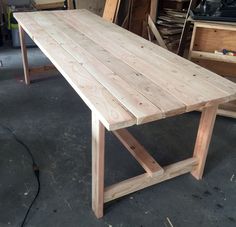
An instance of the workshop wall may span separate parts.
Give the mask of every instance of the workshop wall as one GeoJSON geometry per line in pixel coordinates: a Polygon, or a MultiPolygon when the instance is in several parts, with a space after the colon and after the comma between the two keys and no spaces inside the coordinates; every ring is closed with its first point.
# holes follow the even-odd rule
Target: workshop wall
{"type": "Polygon", "coordinates": [[[103,13],[104,6],[105,4],[105,0],[76,0],[76,8],[82,9],[86,9],[95,13],[101,16],[103,13]]]}

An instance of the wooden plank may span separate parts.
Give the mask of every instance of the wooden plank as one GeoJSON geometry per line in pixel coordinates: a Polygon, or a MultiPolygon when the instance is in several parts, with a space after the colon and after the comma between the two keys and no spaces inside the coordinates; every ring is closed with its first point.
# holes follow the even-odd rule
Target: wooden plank
{"type": "Polygon", "coordinates": [[[155,23],[157,16],[158,7],[159,3],[159,0],[151,0],[150,11],[150,16],[153,22],[154,21],[155,23]]]}
{"type": "Polygon", "coordinates": [[[223,109],[218,109],[217,114],[218,115],[226,117],[235,118],[236,120],[236,111],[232,111],[223,109]]]}
{"type": "Polygon", "coordinates": [[[92,208],[97,218],[101,218],[103,216],[104,196],[104,161],[105,151],[104,153],[105,145],[105,129],[97,117],[95,113],[92,113],[92,208]]]}
{"type": "MultiPolygon", "coordinates": [[[[157,84],[162,85],[163,88],[182,101],[187,105],[188,111],[194,110],[197,106],[201,106],[212,101],[215,102],[223,102],[227,101],[230,95],[226,92],[219,89],[207,81],[202,80],[201,78],[193,73],[184,69],[179,65],[169,61],[168,58],[163,57],[158,53],[151,52],[142,46],[139,49],[135,43],[136,36],[132,34],[133,39],[127,39],[126,35],[130,35],[129,32],[122,30],[122,34],[119,30],[120,28],[111,24],[108,24],[94,15],[90,14],[84,10],[79,13],[72,13],[77,25],[77,29],[94,41],[98,43],[117,57],[121,59],[157,84]],[[153,60],[152,54],[156,55],[157,60],[153,60]],[[96,27],[91,33],[90,27],[96,27]],[[165,72],[165,77],[164,78],[160,76],[165,72]],[[171,68],[166,64],[171,64],[171,68]],[[181,91],[177,89],[181,86],[181,91]],[[105,33],[106,35],[100,35],[105,33]],[[111,40],[115,40],[115,43],[111,40]],[[177,68],[174,71],[173,68],[177,68]]],[[[60,13],[60,16],[69,20],[71,19],[66,14],[60,13]]],[[[145,41],[146,44],[147,42],[149,46],[149,42],[145,41]]]]}
{"type": "Polygon", "coordinates": [[[22,26],[43,52],[51,61],[70,84],[94,113],[95,111],[100,120],[103,124],[108,130],[114,130],[127,127],[136,124],[136,119],[130,113],[121,106],[113,96],[82,67],[74,57],[67,52],[54,40],[35,22],[25,13],[15,13],[14,16],[22,26]]]}
{"type": "Polygon", "coordinates": [[[224,26],[224,30],[220,29],[216,29],[204,27],[199,27],[196,24],[196,31],[197,29],[194,42],[193,50],[198,51],[214,52],[215,50],[219,51],[223,49],[235,50],[236,48],[235,42],[236,36],[236,31],[228,30],[228,26],[224,26]]]}
{"type": "Polygon", "coordinates": [[[148,19],[148,23],[149,27],[154,35],[158,43],[158,45],[162,47],[163,48],[168,49],[163,39],[162,38],[160,33],[156,27],[156,26],[153,21],[151,17],[150,16],[149,14],[148,19]]]}
{"type": "MultiPolygon", "coordinates": [[[[126,47],[122,48],[119,46],[117,44],[115,49],[113,41],[112,44],[110,39],[107,39],[102,43],[104,48],[105,48],[117,57],[126,59],[121,59],[132,67],[134,67],[134,63],[138,71],[146,76],[147,76],[147,73],[152,74],[152,78],[148,77],[150,79],[156,84],[161,85],[163,89],[169,88],[172,85],[166,81],[166,75],[165,74],[165,78],[157,78],[158,73],[159,74],[163,74],[163,70],[162,69],[158,67],[154,67],[153,65],[146,64],[146,62],[141,60],[139,63],[133,60],[137,60],[136,56],[130,54],[130,52],[126,51],[127,45],[125,43],[126,47]],[[153,79],[154,76],[155,82],[153,79]],[[144,70],[142,71],[139,70],[144,70]]],[[[173,77],[171,77],[172,82],[179,84],[179,80],[173,77]]],[[[189,96],[185,96],[186,99],[190,99],[192,100],[193,95],[189,96]]],[[[186,89],[190,90],[188,91],[190,92],[194,92],[192,88],[191,90],[187,85],[186,89]]],[[[81,31],[83,25],[77,23],[81,31]]],[[[97,41],[101,46],[101,36],[97,41]]],[[[93,39],[94,34],[90,34],[89,38],[93,39]]],[[[177,91],[180,96],[184,92],[182,91],[177,91]]],[[[87,27],[85,27],[83,31],[89,32],[87,27]]],[[[172,90],[167,92],[173,95],[173,91],[172,90]]],[[[144,49],[140,49],[140,53],[141,55],[144,49]]],[[[195,101],[199,103],[198,99],[195,101]]],[[[69,20],[71,19],[67,18],[65,19],[69,20]]],[[[88,35],[88,33],[85,34],[88,35]]],[[[124,38],[123,36],[122,39],[124,38]]],[[[117,39],[116,42],[118,41],[117,39]]],[[[152,61],[153,63],[153,58],[152,61]]],[[[198,95],[199,97],[199,92],[198,95]]]]}
{"type": "Polygon", "coordinates": [[[73,0],[67,0],[67,8],[70,10],[74,9],[74,5],[73,0]]]}
{"type": "Polygon", "coordinates": [[[128,179],[105,188],[104,199],[105,203],[126,195],[137,191],[145,188],[162,182],[173,178],[187,173],[193,170],[196,166],[198,162],[196,158],[191,158],[186,160],[175,163],[168,166],[164,167],[164,174],[160,176],[152,177],[150,177],[147,173],[128,179]]]}
{"type": "Polygon", "coordinates": [[[191,58],[201,59],[208,60],[219,61],[221,62],[232,63],[236,64],[236,56],[233,56],[217,54],[203,51],[192,51],[191,54],[191,58]]]}
{"type": "Polygon", "coordinates": [[[27,53],[27,49],[25,43],[25,33],[22,27],[19,24],[19,32],[21,48],[22,56],[23,65],[24,73],[25,82],[28,86],[30,83],[29,67],[27,53]]]}
{"type": "Polygon", "coordinates": [[[236,112],[236,100],[234,101],[223,104],[218,107],[221,109],[228,110],[236,112]]]}
{"type": "Polygon", "coordinates": [[[164,171],[163,169],[155,160],[146,150],[126,129],[119,129],[121,130],[113,131],[113,132],[116,136],[126,148],[133,156],[139,163],[150,176],[152,177],[160,175],[162,175],[164,171]]]}
{"type": "Polygon", "coordinates": [[[196,141],[194,151],[194,157],[198,159],[198,164],[197,168],[192,171],[191,173],[197,180],[202,179],[202,177],[206,161],[209,146],[211,139],[215,121],[216,116],[217,112],[218,106],[210,106],[212,107],[203,108],[201,117],[196,141]]]}
{"type": "Polygon", "coordinates": [[[90,56],[93,55],[92,58],[95,62],[99,59],[100,64],[104,64],[117,75],[129,84],[134,89],[144,96],[160,109],[163,113],[163,117],[171,116],[185,112],[185,105],[179,101],[170,94],[166,92],[159,86],[155,84],[140,73],[121,61],[102,47],[91,40],[78,31],[77,31],[71,26],[67,24],[59,18],[55,18],[47,13],[44,13],[44,18],[48,19],[47,23],[57,23],[57,26],[54,26],[50,29],[49,34],[53,35],[57,34],[57,39],[64,48],[65,41],[68,43],[73,43],[73,47],[69,51],[73,51],[75,56],[79,55],[85,51],[90,53],[90,56]],[[65,36],[64,31],[66,34],[65,36]],[[96,59],[93,58],[96,57],[96,59]]]}
{"type": "MultiPolygon", "coordinates": [[[[114,26],[113,25],[112,30],[109,25],[109,29],[113,31],[112,32],[112,33],[117,32],[115,33],[119,32],[122,34],[122,38],[118,37],[119,42],[121,38],[124,42],[125,43],[129,40],[127,39],[132,40],[133,45],[135,45],[137,50],[137,46],[141,47],[141,51],[142,53],[146,52],[146,53],[151,56],[148,58],[155,58],[159,57],[165,58],[165,60],[169,63],[166,63],[166,64],[178,66],[185,70],[194,74],[198,76],[197,77],[206,82],[206,81],[210,84],[226,92],[230,93],[234,93],[235,89],[236,89],[236,85],[231,82],[227,81],[221,77],[213,73],[208,70],[201,67],[199,67],[195,64],[170,52],[163,49],[154,44],[150,43],[138,36],[136,36],[129,32],[124,30],[118,26],[114,26]]],[[[100,19],[96,17],[92,20],[100,19]]],[[[82,13],[80,10],[80,14],[82,13]]],[[[62,16],[64,15],[59,14],[62,16]]]]}
{"type": "Polygon", "coordinates": [[[235,22],[226,22],[214,21],[216,22],[208,21],[203,21],[205,22],[201,21],[202,22],[198,21],[194,21],[194,23],[195,23],[197,27],[206,28],[216,29],[227,30],[236,31],[236,29],[235,22]]]}
{"type": "Polygon", "coordinates": [[[103,14],[103,18],[111,22],[115,22],[114,21],[116,14],[117,8],[119,1],[117,0],[106,0],[106,1],[103,14]]]}
{"type": "MultiPolygon", "coordinates": [[[[236,64],[234,63],[221,62],[217,61],[203,59],[199,59],[191,58],[191,62],[192,61],[197,64],[222,76],[229,77],[236,77],[236,64]]],[[[231,89],[236,89],[234,86],[229,86],[233,88],[231,89]]],[[[224,84],[222,86],[226,85],[228,84],[224,84]]],[[[234,99],[236,98],[231,98],[234,99]]]]}
{"type": "Polygon", "coordinates": [[[109,68],[99,62],[93,55],[77,45],[73,44],[68,36],[64,36],[62,40],[62,34],[57,32],[53,27],[56,27],[49,21],[54,19],[47,16],[47,12],[43,14],[37,12],[30,15],[45,31],[49,32],[52,38],[62,46],[68,52],[75,57],[75,58],[79,63],[117,99],[137,118],[137,125],[148,121],[152,121],[157,119],[161,119],[163,115],[161,110],[153,104],[147,99],[134,89],[117,75],[112,72],[109,68]]]}

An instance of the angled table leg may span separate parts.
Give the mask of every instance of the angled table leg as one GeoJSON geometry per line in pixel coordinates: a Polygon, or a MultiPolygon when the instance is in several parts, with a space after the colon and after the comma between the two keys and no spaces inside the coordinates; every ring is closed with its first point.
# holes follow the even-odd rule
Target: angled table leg
{"type": "Polygon", "coordinates": [[[213,130],[216,116],[217,112],[218,106],[210,106],[212,107],[207,107],[203,109],[200,121],[197,137],[194,150],[194,155],[192,155],[198,159],[198,163],[197,167],[190,173],[197,179],[202,179],[202,177],[208,152],[209,145],[211,140],[213,130]]]}
{"type": "Polygon", "coordinates": [[[27,51],[25,43],[25,33],[22,27],[19,24],[19,32],[21,48],[22,56],[23,65],[24,71],[25,82],[28,86],[30,84],[29,67],[27,53],[27,51]]]}
{"type": "Polygon", "coordinates": [[[105,129],[101,122],[100,122],[97,117],[93,112],[92,117],[92,208],[97,218],[101,218],[103,216],[104,196],[104,158],[105,140],[104,142],[105,136],[105,129]]]}

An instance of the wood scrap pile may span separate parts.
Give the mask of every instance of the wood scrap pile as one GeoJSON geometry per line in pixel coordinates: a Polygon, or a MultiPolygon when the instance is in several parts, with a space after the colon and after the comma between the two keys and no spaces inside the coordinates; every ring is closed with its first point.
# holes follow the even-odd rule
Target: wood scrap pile
{"type": "MultiPolygon", "coordinates": [[[[160,32],[162,37],[168,48],[170,50],[175,52],[177,50],[179,43],[186,16],[187,11],[186,10],[182,10],[180,11],[172,9],[166,8],[164,8],[159,15],[157,21],[157,27],[160,32]]],[[[189,40],[192,38],[190,37],[187,39],[189,40]]]]}

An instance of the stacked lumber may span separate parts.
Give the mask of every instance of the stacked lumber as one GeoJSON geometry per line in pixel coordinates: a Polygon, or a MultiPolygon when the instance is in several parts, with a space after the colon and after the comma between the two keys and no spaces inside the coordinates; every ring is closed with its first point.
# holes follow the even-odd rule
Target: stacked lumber
{"type": "Polygon", "coordinates": [[[190,0],[162,0],[161,3],[161,7],[165,8],[169,8],[178,10],[180,11],[184,9],[187,9],[189,4],[190,0]]]}
{"type": "MultiPolygon", "coordinates": [[[[177,50],[179,43],[186,16],[187,11],[186,10],[182,10],[180,11],[172,9],[166,8],[164,8],[160,13],[157,20],[157,27],[160,32],[161,35],[164,40],[165,44],[167,45],[168,49],[174,52],[177,50]]],[[[189,40],[192,38],[190,37],[187,39],[189,40]]]]}

